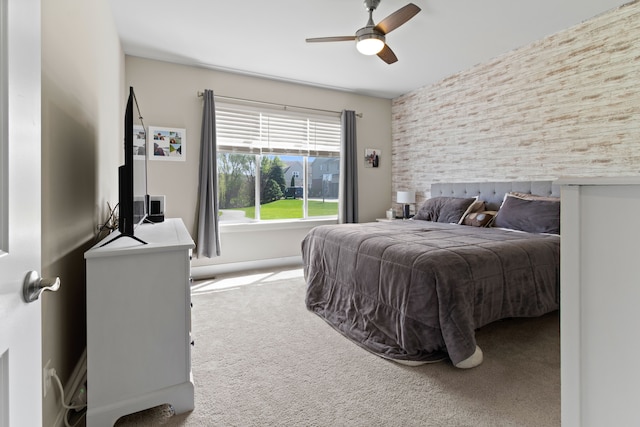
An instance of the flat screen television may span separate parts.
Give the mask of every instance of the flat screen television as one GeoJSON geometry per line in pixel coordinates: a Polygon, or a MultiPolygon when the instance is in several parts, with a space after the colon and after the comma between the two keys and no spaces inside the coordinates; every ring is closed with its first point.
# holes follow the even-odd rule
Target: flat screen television
{"type": "Polygon", "coordinates": [[[122,237],[130,237],[146,245],[146,243],[134,235],[136,227],[145,220],[149,211],[149,200],[147,192],[147,178],[146,131],[134,91],[133,87],[130,87],[128,100],[126,106],[124,121],[124,164],[119,167],[118,176],[119,194],[118,211],[118,227],[120,235],[104,244],[107,244],[122,237]]]}

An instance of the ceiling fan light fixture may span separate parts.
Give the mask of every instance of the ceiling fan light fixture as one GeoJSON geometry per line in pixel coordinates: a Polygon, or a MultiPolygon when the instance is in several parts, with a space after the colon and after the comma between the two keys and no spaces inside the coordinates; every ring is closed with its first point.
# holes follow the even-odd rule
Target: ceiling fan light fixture
{"type": "Polygon", "coordinates": [[[365,55],[374,55],[380,52],[384,48],[385,42],[385,38],[383,34],[380,34],[371,28],[365,28],[358,31],[356,35],[356,46],[359,52],[365,55]]]}
{"type": "Polygon", "coordinates": [[[382,50],[384,46],[384,42],[377,38],[365,38],[367,39],[358,40],[356,46],[359,52],[365,55],[374,55],[378,53],[382,50]]]}
{"type": "Polygon", "coordinates": [[[369,18],[365,27],[359,29],[354,36],[342,36],[307,38],[305,42],[321,42],[356,41],[357,50],[364,55],[376,55],[387,64],[393,64],[399,59],[385,41],[385,35],[404,24],[422,10],[412,2],[390,14],[376,25],[373,20],[373,12],[379,4],[381,0],[364,0],[364,4],[369,14],[369,18]]]}

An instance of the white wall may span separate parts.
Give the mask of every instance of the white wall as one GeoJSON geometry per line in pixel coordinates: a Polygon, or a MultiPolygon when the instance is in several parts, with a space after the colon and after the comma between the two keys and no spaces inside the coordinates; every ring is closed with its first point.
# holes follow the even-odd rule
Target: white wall
{"type": "Polygon", "coordinates": [[[637,302],[640,297],[637,266],[638,256],[637,243],[640,238],[640,228],[628,221],[640,208],[640,177],[570,178],[563,180],[561,222],[562,233],[561,260],[561,399],[562,427],[640,426],[640,414],[637,409],[638,398],[637,385],[640,380],[640,370],[636,369],[640,348],[640,342],[636,339],[638,320],[637,302]]]}
{"type": "MultiPolygon", "coordinates": [[[[183,219],[192,236],[196,237],[196,214],[202,106],[202,100],[196,93],[210,88],[218,95],[282,104],[336,111],[348,109],[364,115],[357,119],[358,152],[363,159],[358,163],[359,197],[359,222],[371,221],[383,216],[390,203],[391,197],[391,100],[246,76],[128,56],[126,60],[126,83],[134,87],[145,125],[185,128],[187,137],[187,157],[185,162],[168,162],[150,161],[148,172],[148,193],[166,195],[166,215],[183,219]],[[364,168],[364,155],[366,147],[382,150],[380,167],[364,168]]],[[[309,225],[278,229],[258,224],[254,227],[221,228],[222,255],[213,259],[194,259],[193,266],[216,265],[277,258],[299,257],[301,240],[309,229],[309,225]]]]}
{"type": "MultiPolygon", "coordinates": [[[[122,121],[124,105],[124,59],[107,0],[58,0],[41,2],[42,37],[42,273],[44,277],[60,276],[62,286],[57,293],[45,293],[42,297],[43,364],[51,359],[51,365],[65,383],[86,345],[84,252],[92,243],[97,224],[105,220],[107,201],[117,200],[117,169],[122,149],[122,121]]],[[[43,402],[43,425],[52,426],[58,410],[59,393],[49,393],[43,402]]]]}

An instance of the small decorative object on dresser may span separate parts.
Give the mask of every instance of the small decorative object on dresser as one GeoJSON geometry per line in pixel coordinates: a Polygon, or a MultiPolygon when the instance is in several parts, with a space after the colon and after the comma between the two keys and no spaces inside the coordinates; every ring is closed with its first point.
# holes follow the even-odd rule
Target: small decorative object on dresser
{"type": "Polygon", "coordinates": [[[149,214],[147,218],[148,222],[163,222],[165,218],[165,195],[160,195],[156,196],[150,195],[149,198],[149,214]]]}
{"type": "Polygon", "coordinates": [[[397,191],[397,203],[404,204],[403,211],[403,218],[406,219],[410,218],[410,204],[415,203],[415,191],[397,191]]]}

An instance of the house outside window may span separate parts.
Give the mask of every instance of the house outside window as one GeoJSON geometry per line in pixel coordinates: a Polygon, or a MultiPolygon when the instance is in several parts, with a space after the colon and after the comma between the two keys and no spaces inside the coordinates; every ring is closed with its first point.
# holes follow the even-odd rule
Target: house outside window
{"type": "Polygon", "coordinates": [[[276,220],[292,220],[316,218],[337,218],[340,169],[340,117],[307,114],[229,103],[217,103],[216,110],[218,192],[221,224],[242,223],[276,220]]]}

